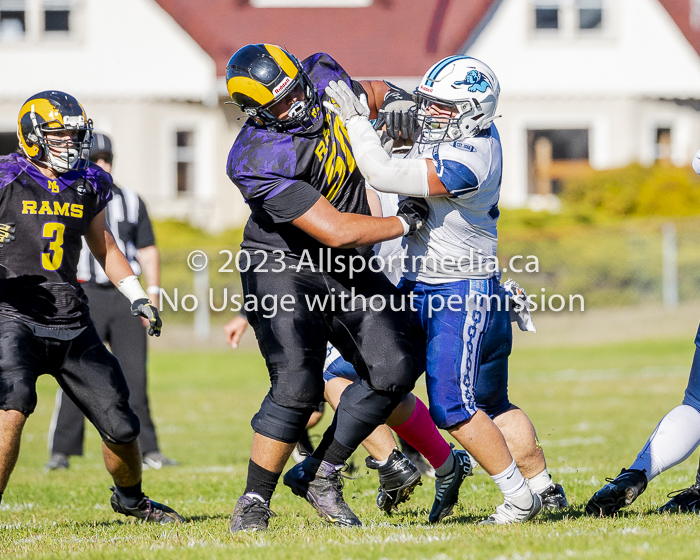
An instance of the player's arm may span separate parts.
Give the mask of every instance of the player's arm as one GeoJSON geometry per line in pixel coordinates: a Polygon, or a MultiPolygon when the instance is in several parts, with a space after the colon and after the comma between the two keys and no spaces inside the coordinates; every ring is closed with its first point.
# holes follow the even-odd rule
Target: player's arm
{"type": "Polygon", "coordinates": [[[368,106],[370,110],[370,118],[376,118],[379,109],[383,104],[385,96],[389,92],[390,88],[385,82],[376,80],[362,80],[358,82],[362,86],[366,93],[368,106]]]}
{"type": "Polygon", "coordinates": [[[339,212],[325,198],[321,197],[305,213],[290,222],[309,235],[323,244],[333,248],[352,248],[368,246],[405,235],[409,235],[421,227],[427,216],[427,207],[414,207],[415,201],[405,201],[403,207],[399,207],[399,214],[395,217],[382,218],[350,213],[339,212]]]}
{"type": "Polygon", "coordinates": [[[84,236],[90,250],[97,261],[102,267],[110,280],[131,302],[132,315],[145,317],[149,322],[149,335],[160,336],[162,323],[156,308],[151,302],[139,282],[127,260],[119,248],[107,226],[104,209],[93,218],[87,231],[84,236]]]}
{"type": "Polygon", "coordinates": [[[138,261],[141,267],[147,288],[147,295],[156,307],[158,307],[160,290],[159,291],[160,281],[160,257],[158,248],[154,245],[150,245],[139,249],[138,256],[138,261]]]}
{"type": "Polygon", "coordinates": [[[408,196],[425,198],[435,196],[453,196],[445,187],[437,173],[433,160],[415,159],[395,159],[390,157],[383,148],[377,135],[368,119],[370,113],[364,99],[359,99],[344,82],[332,82],[326,91],[338,105],[324,102],[326,108],[338,114],[344,121],[349,137],[355,159],[365,179],[376,189],[383,192],[394,193],[408,196]]]}

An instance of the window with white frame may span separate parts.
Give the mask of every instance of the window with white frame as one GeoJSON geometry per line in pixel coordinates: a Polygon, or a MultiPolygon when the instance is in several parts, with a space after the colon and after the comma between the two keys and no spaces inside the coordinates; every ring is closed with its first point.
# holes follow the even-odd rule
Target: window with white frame
{"type": "Polygon", "coordinates": [[[560,7],[558,3],[555,3],[551,2],[536,2],[534,6],[535,14],[535,29],[542,30],[548,29],[550,30],[554,29],[555,30],[560,27],[560,7]]]}
{"type": "Polygon", "coordinates": [[[194,132],[191,130],[178,130],[176,133],[176,179],[177,195],[183,195],[193,194],[194,189],[194,132]]]}
{"type": "Polygon", "coordinates": [[[44,24],[44,32],[47,34],[56,34],[69,33],[71,30],[71,14],[74,4],[74,0],[43,0],[44,24]]]}
{"type": "Polygon", "coordinates": [[[583,30],[594,30],[601,29],[603,24],[603,11],[602,0],[577,0],[577,4],[576,8],[578,13],[578,29],[583,30]]]}
{"type": "Polygon", "coordinates": [[[25,0],[0,0],[0,40],[6,42],[14,41],[23,38],[26,32],[26,13],[25,0]]]}

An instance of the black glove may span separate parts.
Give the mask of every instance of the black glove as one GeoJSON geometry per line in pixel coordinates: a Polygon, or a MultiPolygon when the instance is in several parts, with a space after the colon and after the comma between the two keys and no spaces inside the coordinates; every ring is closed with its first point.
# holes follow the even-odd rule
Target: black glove
{"type": "Polygon", "coordinates": [[[131,305],[131,314],[134,316],[140,316],[148,320],[149,324],[148,335],[159,337],[161,333],[162,322],[157,309],[150,300],[143,298],[134,301],[131,305]]]}
{"type": "Polygon", "coordinates": [[[384,82],[391,88],[385,96],[384,100],[378,112],[378,116],[374,125],[375,130],[379,130],[386,125],[386,131],[390,138],[397,141],[400,137],[404,139],[412,138],[415,125],[415,111],[408,111],[416,105],[413,96],[409,93],[387,82],[384,82]]]}
{"type": "Polygon", "coordinates": [[[15,234],[15,223],[10,223],[4,224],[0,223],[0,244],[4,243],[8,244],[15,239],[14,232],[15,234]]]}
{"type": "Polygon", "coordinates": [[[399,202],[397,216],[402,218],[409,224],[409,232],[405,235],[410,235],[422,227],[425,223],[429,214],[429,207],[427,201],[421,198],[407,198],[399,202]]]}

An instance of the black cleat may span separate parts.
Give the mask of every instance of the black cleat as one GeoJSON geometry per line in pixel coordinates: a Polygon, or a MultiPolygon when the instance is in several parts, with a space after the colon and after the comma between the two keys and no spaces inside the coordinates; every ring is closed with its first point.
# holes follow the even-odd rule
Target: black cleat
{"type": "Polygon", "coordinates": [[[569,505],[563,488],[560,484],[556,484],[551,486],[541,493],[539,495],[542,502],[543,509],[554,511],[567,508],[569,505]]]}
{"type": "Polygon", "coordinates": [[[277,515],[269,509],[269,501],[264,501],[261,496],[252,493],[250,494],[245,494],[239,498],[233,511],[230,521],[230,532],[233,533],[241,531],[266,531],[268,528],[269,519],[277,515]]]}
{"type": "Polygon", "coordinates": [[[344,500],[342,492],[343,484],[343,476],[340,471],[344,466],[337,466],[313,457],[309,457],[293,467],[284,475],[283,482],[296,495],[304,498],[315,508],[320,517],[329,522],[348,528],[363,525],[344,500]]]}
{"type": "Polygon", "coordinates": [[[658,509],[658,513],[693,513],[700,514],[700,485],[696,484],[688,488],[669,493],[668,497],[672,499],[658,509]]]}
{"type": "Polygon", "coordinates": [[[457,503],[459,494],[459,490],[466,477],[472,475],[472,466],[469,456],[465,451],[452,449],[452,453],[454,460],[454,466],[452,472],[445,476],[437,476],[435,483],[435,499],[429,517],[429,523],[435,523],[439,522],[446,517],[452,514],[454,507],[457,503]]]}
{"type": "Polygon", "coordinates": [[[634,502],[638,496],[644,492],[647,486],[647,479],[644,472],[636,469],[622,469],[620,475],[613,479],[606,479],[607,484],[595,493],[588,503],[585,510],[588,515],[596,517],[606,517],[614,515],[622,508],[628,506],[634,502]]]}
{"type": "Polygon", "coordinates": [[[110,502],[114,511],[128,516],[133,516],[143,520],[143,521],[161,524],[178,523],[184,523],[184,519],[176,512],[171,508],[162,504],[155,502],[144,496],[136,507],[128,507],[124,505],[114,487],[110,487],[113,493],[110,502]]]}
{"type": "Polygon", "coordinates": [[[396,448],[389,457],[385,465],[378,466],[377,461],[370,457],[366,457],[366,467],[378,470],[380,484],[377,499],[377,506],[387,513],[391,513],[392,509],[396,509],[399,504],[409,500],[412,493],[417,486],[422,484],[420,472],[405,455],[396,448]]]}
{"type": "Polygon", "coordinates": [[[62,453],[51,453],[50,460],[46,463],[45,468],[46,471],[59,470],[65,470],[69,468],[69,457],[62,453]]]}

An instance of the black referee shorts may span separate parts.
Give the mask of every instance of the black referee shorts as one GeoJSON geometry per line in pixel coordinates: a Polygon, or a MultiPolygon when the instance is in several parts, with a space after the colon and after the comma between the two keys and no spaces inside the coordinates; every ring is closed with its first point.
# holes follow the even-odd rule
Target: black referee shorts
{"type": "Polygon", "coordinates": [[[129,443],[138,437],[140,428],[138,419],[128,404],[129,391],[118,360],[109,352],[101,341],[93,325],[89,326],[73,340],[64,341],[35,336],[27,324],[16,321],[1,321],[0,326],[0,410],[16,410],[28,416],[34,411],[37,403],[36,382],[39,375],[47,373],[55,377],[59,385],[96,428],[104,441],[117,444],[129,443]]]}
{"type": "Polygon", "coordinates": [[[274,314],[260,308],[256,311],[245,310],[247,317],[254,330],[271,379],[270,399],[282,407],[297,409],[314,409],[323,397],[324,388],[323,371],[328,342],[334,345],[372,390],[393,393],[408,393],[424,370],[425,338],[410,309],[408,301],[382,273],[365,270],[351,279],[345,274],[334,274],[306,268],[297,269],[295,259],[285,259],[286,266],[279,272],[255,272],[254,261],[248,271],[241,274],[244,296],[256,298],[259,303],[266,296],[292,296],[294,302],[292,311],[283,311],[280,306],[274,314]],[[317,305],[309,305],[326,301],[322,309],[317,305]]]}

